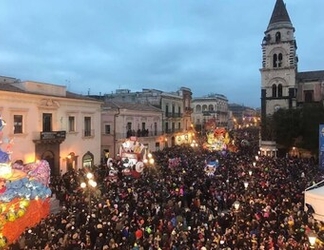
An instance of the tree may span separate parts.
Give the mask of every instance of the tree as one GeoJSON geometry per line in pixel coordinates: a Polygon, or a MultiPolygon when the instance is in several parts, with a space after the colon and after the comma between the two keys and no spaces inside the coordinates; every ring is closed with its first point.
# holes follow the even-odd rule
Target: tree
{"type": "Polygon", "coordinates": [[[295,142],[298,137],[300,136],[301,132],[301,110],[299,109],[279,109],[278,111],[273,114],[273,123],[275,134],[275,139],[277,143],[285,147],[285,148],[289,148],[293,146],[295,146],[295,142]]]}
{"type": "Polygon", "coordinates": [[[317,154],[318,152],[319,125],[324,123],[324,108],[322,103],[305,103],[302,108],[301,127],[302,128],[301,135],[302,139],[300,145],[300,147],[307,149],[313,153],[313,154],[317,154]]]}

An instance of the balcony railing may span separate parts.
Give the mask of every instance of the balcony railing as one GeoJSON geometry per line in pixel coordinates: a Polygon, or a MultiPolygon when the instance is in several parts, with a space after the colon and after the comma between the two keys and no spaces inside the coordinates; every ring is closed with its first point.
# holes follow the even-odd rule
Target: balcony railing
{"type": "Polygon", "coordinates": [[[94,137],[95,135],[95,133],[93,129],[89,130],[82,130],[82,137],[86,138],[89,137],[94,137]]]}
{"type": "Polygon", "coordinates": [[[40,132],[40,139],[43,140],[59,139],[63,139],[63,141],[66,137],[66,131],[50,131],[48,132],[40,132]]]}
{"type": "MultiPolygon", "coordinates": [[[[140,133],[140,132],[138,133],[133,131],[132,133],[128,132],[127,134],[127,132],[123,133],[117,133],[115,134],[116,138],[116,140],[120,139],[129,138],[133,136],[136,137],[150,137],[159,136],[163,135],[163,132],[161,131],[148,131],[148,133],[140,133]]],[[[113,137],[113,134],[112,135],[113,137]]]]}
{"type": "Polygon", "coordinates": [[[182,113],[175,113],[169,112],[167,113],[166,111],[165,116],[168,118],[181,118],[182,117],[182,113]]]}

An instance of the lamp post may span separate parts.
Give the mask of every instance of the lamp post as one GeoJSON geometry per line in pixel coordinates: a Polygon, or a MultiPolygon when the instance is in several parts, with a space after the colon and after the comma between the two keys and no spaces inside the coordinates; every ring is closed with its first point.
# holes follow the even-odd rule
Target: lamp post
{"type": "Polygon", "coordinates": [[[153,157],[151,153],[148,153],[147,158],[143,160],[143,161],[148,168],[148,172],[151,174],[152,173],[152,169],[154,166],[154,162],[155,162],[153,157]]]}
{"type": "Polygon", "coordinates": [[[238,213],[240,206],[240,202],[236,200],[233,204],[233,206],[235,210],[235,214],[236,220],[235,219],[236,223],[236,231],[238,231],[238,213]]]}
{"type": "Polygon", "coordinates": [[[97,182],[93,180],[94,176],[91,172],[89,172],[86,174],[87,180],[87,182],[83,182],[80,184],[81,188],[85,190],[87,187],[88,189],[88,209],[89,215],[88,213],[89,217],[91,213],[91,189],[93,189],[97,186],[97,182]]]}
{"type": "Polygon", "coordinates": [[[244,181],[244,187],[246,191],[247,189],[249,184],[248,181],[244,181]]]}
{"type": "Polygon", "coordinates": [[[310,244],[310,248],[313,249],[315,249],[315,245],[317,237],[317,235],[315,233],[311,232],[308,234],[308,239],[310,244]]]}
{"type": "Polygon", "coordinates": [[[252,170],[249,170],[248,172],[249,176],[252,176],[252,170]]]}

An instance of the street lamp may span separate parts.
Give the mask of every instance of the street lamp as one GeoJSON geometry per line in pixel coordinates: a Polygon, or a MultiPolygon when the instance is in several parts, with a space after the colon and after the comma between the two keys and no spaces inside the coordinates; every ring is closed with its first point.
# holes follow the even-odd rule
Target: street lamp
{"type": "Polygon", "coordinates": [[[247,189],[249,184],[248,181],[244,181],[244,185],[245,191],[247,189]]]}
{"type": "Polygon", "coordinates": [[[93,189],[97,186],[97,182],[93,180],[94,176],[91,172],[89,172],[86,174],[87,180],[87,182],[83,182],[80,184],[81,188],[85,190],[87,187],[88,189],[88,202],[89,202],[88,206],[89,212],[89,216],[91,213],[91,189],[93,189]]]}
{"type": "Polygon", "coordinates": [[[256,165],[256,162],[253,162],[253,167],[257,166],[256,165]]]}
{"type": "Polygon", "coordinates": [[[236,200],[233,204],[234,210],[235,208],[236,222],[236,231],[239,231],[237,230],[238,228],[238,213],[240,206],[240,202],[236,200]]]}
{"type": "Polygon", "coordinates": [[[317,235],[315,233],[311,232],[308,234],[308,239],[311,246],[311,249],[315,249],[315,245],[317,237],[317,235]]]}
{"type": "Polygon", "coordinates": [[[250,170],[248,172],[250,177],[251,175],[252,177],[252,170],[250,170]]]}
{"type": "Polygon", "coordinates": [[[151,173],[152,168],[154,167],[154,163],[155,161],[152,154],[150,153],[148,153],[147,156],[148,157],[143,160],[144,163],[148,168],[149,173],[151,173]]]}

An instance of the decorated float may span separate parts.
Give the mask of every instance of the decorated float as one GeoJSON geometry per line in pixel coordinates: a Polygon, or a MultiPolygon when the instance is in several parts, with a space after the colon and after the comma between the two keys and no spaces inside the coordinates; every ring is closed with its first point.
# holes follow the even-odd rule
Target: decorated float
{"type": "MultiPolygon", "coordinates": [[[[133,137],[127,138],[121,145],[119,149],[119,154],[118,158],[121,160],[123,169],[122,170],[123,176],[130,177],[138,178],[142,174],[145,165],[144,162],[146,160],[147,150],[144,144],[140,143],[134,135],[133,137]]],[[[107,166],[109,167],[109,175],[111,180],[115,180],[117,175],[118,170],[112,165],[113,159],[109,158],[107,162],[107,166]]]]}
{"type": "Polygon", "coordinates": [[[5,150],[0,149],[0,249],[4,249],[8,245],[16,240],[26,229],[34,226],[49,214],[50,210],[49,198],[51,195],[51,191],[49,187],[50,169],[48,162],[43,160],[27,164],[18,163],[11,164],[11,149],[13,141],[3,137],[2,130],[5,124],[5,122],[0,118],[0,145],[6,145],[5,150]]]}
{"type": "Polygon", "coordinates": [[[224,128],[222,127],[217,127],[215,128],[210,128],[206,130],[206,141],[203,145],[203,147],[210,150],[211,151],[223,151],[223,152],[227,151],[231,151],[233,152],[237,150],[237,149],[234,143],[234,140],[230,138],[229,132],[224,128]]]}

